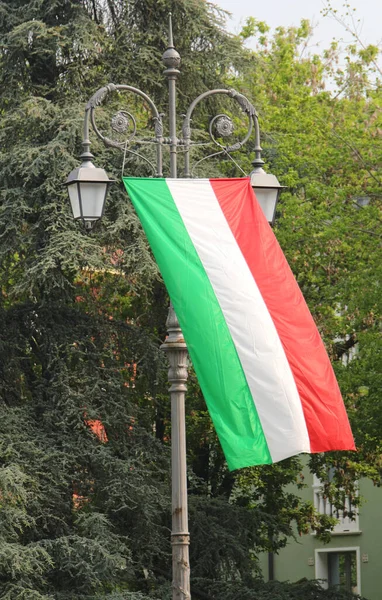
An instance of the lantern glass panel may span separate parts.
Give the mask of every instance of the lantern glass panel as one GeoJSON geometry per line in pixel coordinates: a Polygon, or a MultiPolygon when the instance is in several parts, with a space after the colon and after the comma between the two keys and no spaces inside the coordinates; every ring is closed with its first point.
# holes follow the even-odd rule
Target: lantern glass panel
{"type": "Polygon", "coordinates": [[[79,182],[80,192],[80,200],[82,207],[82,218],[85,220],[96,220],[102,217],[107,188],[107,183],[79,182]]]}
{"type": "Polygon", "coordinates": [[[76,183],[72,183],[74,184],[68,185],[68,189],[69,197],[73,214],[74,218],[76,219],[80,217],[81,215],[80,210],[79,199],[78,184],[76,183]]]}
{"type": "Polygon", "coordinates": [[[266,218],[269,223],[273,223],[277,201],[279,189],[275,188],[259,188],[253,187],[257,199],[264,213],[266,218]]]}

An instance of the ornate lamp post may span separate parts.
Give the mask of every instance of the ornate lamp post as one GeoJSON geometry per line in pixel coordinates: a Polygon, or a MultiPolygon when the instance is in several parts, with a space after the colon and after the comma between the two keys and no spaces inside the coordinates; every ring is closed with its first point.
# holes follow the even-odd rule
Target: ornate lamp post
{"type": "MultiPolygon", "coordinates": [[[[205,92],[194,100],[186,113],[182,128],[182,138],[177,138],[176,107],[176,81],[179,73],[180,57],[173,44],[171,14],[169,20],[169,44],[162,57],[168,82],[169,98],[169,137],[163,137],[162,116],[151,99],[143,92],[131,86],[110,84],[98,90],[86,104],[84,122],[82,165],[70,173],[67,184],[74,217],[83,221],[89,230],[102,215],[108,187],[111,182],[104,170],[94,167],[89,138],[90,122],[95,133],[106,145],[139,155],[152,166],[155,177],[162,177],[162,148],[168,146],[170,151],[170,178],[177,178],[177,153],[180,146],[184,155],[184,177],[191,177],[190,160],[190,151],[193,145],[191,138],[191,122],[193,111],[200,102],[213,95],[224,95],[233,99],[247,118],[248,126],[244,139],[231,145],[223,145],[217,140],[233,134],[233,123],[229,116],[222,114],[216,116],[210,121],[209,131],[211,142],[218,146],[218,151],[198,161],[194,167],[207,158],[222,155],[237,164],[230,153],[240,149],[250,138],[254,129],[255,149],[254,169],[251,175],[251,182],[269,222],[273,222],[280,186],[275,176],[266,174],[262,168],[260,140],[258,118],[255,108],[244,96],[232,89],[218,89],[205,92]],[[122,134],[132,124],[132,133],[127,141],[119,142],[102,135],[95,122],[95,110],[111,93],[125,91],[139,96],[149,108],[154,125],[154,138],[148,141],[156,146],[156,165],[152,164],[149,160],[137,152],[129,149],[129,144],[135,135],[136,125],[133,114],[121,110],[112,120],[112,130],[122,134]]],[[[167,323],[168,335],[161,348],[167,353],[170,365],[168,375],[170,384],[171,410],[172,482],[172,512],[173,600],[190,600],[189,536],[188,523],[185,420],[185,396],[188,373],[188,358],[187,349],[177,317],[170,302],[167,323]]],[[[140,143],[149,143],[146,139],[140,143]]]]}

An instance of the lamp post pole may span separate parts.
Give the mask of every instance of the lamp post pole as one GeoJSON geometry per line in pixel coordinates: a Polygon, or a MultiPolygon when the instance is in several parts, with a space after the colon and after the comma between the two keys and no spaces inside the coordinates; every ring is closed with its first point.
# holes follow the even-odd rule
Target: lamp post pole
{"type": "MultiPolygon", "coordinates": [[[[172,552],[172,600],[190,600],[189,532],[188,527],[187,478],[185,414],[185,403],[186,383],[188,376],[188,356],[187,349],[180,326],[171,301],[166,325],[168,330],[168,335],[161,347],[167,354],[169,363],[168,379],[171,385],[169,389],[171,400],[171,453],[172,475],[172,530],[171,534],[172,552]]],[[[177,149],[178,145],[176,121],[176,80],[179,73],[180,57],[173,44],[171,14],[169,20],[169,44],[162,58],[165,68],[164,73],[168,79],[169,99],[169,135],[170,157],[170,178],[177,178],[177,149]]]]}
{"type": "MultiPolygon", "coordinates": [[[[240,168],[230,153],[241,149],[254,132],[254,169],[251,174],[251,184],[269,222],[273,221],[278,195],[281,187],[275,176],[265,173],[262,166],[259,125],[256,110],[246,97],[232,89],[216,89],[202,93],[191,104],[184,118],[181,139],[177,138],[176,101],[176,84],[180,63],[180,56],[174,47],[170,14],[168,46],[162,57],[169,89],[169,137],[164,139],[162,116],[149,96],[137,88],[127,85],[110,84],[97,90],[86,105],[84,123],[82,164],[70,173],[66,182],[74,218],[82,221],[87,229],[91,229],[96,221],[102,217],[106,196],[110,181],[105,171],[94,166],[90,149],[90,124],[98,137],[107,145],[139,157],[152,167],[154,177],[163,177],[163,146],[168,145],[170,152],[170,178],[177,178],[177,149],[181,145],[184,155],[184,177],[192,177],[190,162],[192,114],[199,103],[212,96],[218,95],[230,98],[238,105],[247,122],[247,131],[243,138],[230,145],[221,142],[232,135],[235,125],[228,114],[219,114],[211,119],[209,127],[210,142],[219,149],[199,160],[194,167],[207,158],[222,156],[240,168]],[[111,129],[119,135],[127,135],[123,142],[104,136],[98,129],[95,118],[95,111],[111,93],[125,92],[139,96],[150,113],[154,127],[154,139],[136,140],[136,120],[129,111],[121,110],[112,118],[111,129]],[[135,144],[154,144],[156,148],[156,164],[129,146],[133,139],[135,144]]],[[[168,380],[170,384],[171,412],[172,501],[172,600],[190,600],[189,532],[188,527],[186,446],[185,423],[185,397],[188,374],[188,352],[178,320],[171,302],[166,323],[168,335],[161,347],[167,354],[169,362],[168,380]]]]}

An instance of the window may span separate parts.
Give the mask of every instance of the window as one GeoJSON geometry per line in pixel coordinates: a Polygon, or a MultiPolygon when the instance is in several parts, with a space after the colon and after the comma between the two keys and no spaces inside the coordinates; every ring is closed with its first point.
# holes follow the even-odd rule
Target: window
{"type": "Polygon", "coordinates": [[[357,578],[356,555],[356,551],[346,551],[342,552],[331,552],[327,554],[328,566],[328,586],[331,587],[337,586],[350,592],[356,592],[355,588],[357,587],[357,578]]]}
{"type": "Polygon", "coordinates": [[[349,548],[336,548],[325,550],[320,549],[315,551],[316,578],[321,580],[324,588],[335,587],[357,594],[361,594],[360,583],[360,552],[359,547],[353,547],[349,548]]]}
{"type": "Polygon", "coordinates": [[[334,526],[333,533],[336,534],[360,533],[358,513],[357,508],[352,506],[350,498],[348,496],[344,496],[344,504],[342,510],[335,508],[324,495],[322,482],[314,475],[313,487],[314,501],[314,506],[318,512],[338,519],[338,523],[334,526]],[[355,518],[349,518],[349,513],[355,515],[355,518]]]}

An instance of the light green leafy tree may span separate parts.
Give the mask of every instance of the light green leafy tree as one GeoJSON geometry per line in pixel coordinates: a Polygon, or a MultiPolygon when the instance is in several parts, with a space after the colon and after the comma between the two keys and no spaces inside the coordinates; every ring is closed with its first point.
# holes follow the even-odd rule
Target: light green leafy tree
{"type": "MultiPolygon", "coordinates": [[[[330,49],[321,56],[303,54],[310,32],[309,24],[304,20],[299,28],[278,28],[271,38],[263,24],[250,19],[241,36],[255,35],[257,46],[252,65],[241,80],[244,88],[254,99],[260,116],[263,134],[264,155],[269,169],[276,173],[287,189],[281,197],[276,233],[312,312],[334,365],[351,422],[358,453],[331,453],[312,457],[311,467],[324,479],[330,464],[337,467],[337,485],[327,490],[331,495],[343,485],[351,494],[352,482],[361,476],[370,476],[378,486],[380,482],[381,430],[380,374],[382,365],[381,322],[381,251],[382,229],[381,215],[382,113],[382,89],[378,77],[370,77],[371,53],[376,59],[376,52],[362,48],[348,48],[346,69],[339,69],[330,49]],[[325,88],[328,81],[336,80],[339,90],[328,92],[325,88]]],[[[378,67],[374,66],[373,74],[378,76],[378,67]]]]}

